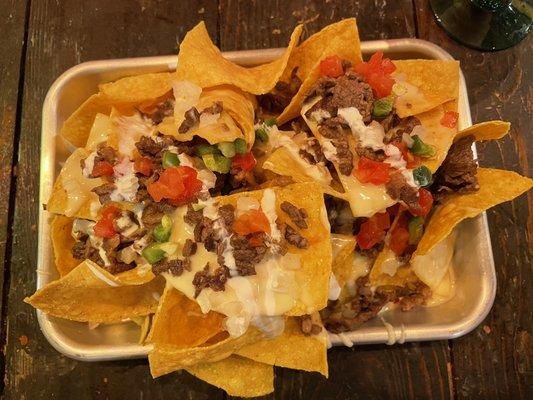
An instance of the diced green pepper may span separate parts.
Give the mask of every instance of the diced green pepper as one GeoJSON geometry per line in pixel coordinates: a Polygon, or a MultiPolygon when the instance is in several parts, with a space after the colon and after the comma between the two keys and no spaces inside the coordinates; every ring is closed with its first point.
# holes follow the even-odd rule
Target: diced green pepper
{"type": "Polygon", "coordinates": [[[268,119],[264,121],[264,125],[268,126],[266,127],[271,127],[275,125],[277,125],[277,121],[276,118],[271,118],[269,119],[268,119]]]}
{"type": "Polygon", "coordinates": [[[372,112],[374,117],[384,117],[391,113],[393,106],[394,99],[392,96],[388,96],[374,101],[373,106],[373,110],[372,112]]]}
{"type": "Polygon", "coordinates": [[[409,238],[409,245],[416,245],[420,240],[423,234],[424,230],[424,221],[422,217],[417,216],[410,219],[408,224],[409,238]]]}
{"type": "Polygon", "coordinates": [[[203,209],[205,208],[205,204],[193,203],[191,204],[193,205],[191,205],[194,211],[198,211],[203,209]]]}
{"type": "Polygon", "coordinates": [[[421,157],[425,158],[429,158],[435,156],[436,152],[436,148],[434,146],[424,143],[418,135],[413,135],[415,136],[412,136],[413,141],[413,145],[410,149],[412,153],[421,157]]]}
{"type": "Polygon", "coordinates": [[[218,144],[218,148],[224,157],[231,158],[235,156],[236,151],[235,146],[233,142],[222,142],[218,144]]]}
{"type": "Polygon", "coordinates": [[[170,237],[172,231],[172,227],[173,223],[171,218],[167,215],[164,215],[160,223],[154,228],[153,233],[154,238],[159,242],[167,242],[170,237]]]}
{"type": "Polygon", "coordinates": [[[220,152],[216,146],[208,145],[202,144],[204,145],[200,145],[196,148],[195,152],[197,156],[202,157],[207,154],[215,154],[220,152]]]}
{"type": "Polygon", "coordinates": [[[234,142],[235,150],[237,154],[244,155],[247,151],[247,147],[246,142],[245,140],[241,138],[237,138],[234,142]]]}
{"type": "Polygon", "coordinates": [[[206,154],[201,157],[207,168],[215,172],[223,173],[227,173],[230,171],[232,160],[225,157],[219,154],[206,154]]]}
{"type": "Polygon", "coordinates": [[[169,151],[165,151],[163,155],[162,160],[162,165],[164,169],[174,166],[179,166],[180,162],[177,154],[169,151]]]}
{"type": "Polygon", "coordinates": [[[166,252],[160,248],[158,243],[153,243],[144,248],[141,254],[144,259],[150,264],[154,264],[161,260],[166,256],[166,252]]]}
{"type": "Polygon", "coordinates": [[[261,127],[255,130],[256,139],[263,143],[269,142],[268,141],[269,137],[264,127],[261,127]]]}
{"type": "Polygon", "coordinates": [[[431,185],[433,181],[431,171],[426,166],[422,165],[413,170],[413,175],[414,179],[417,184],[418,185],[422,187],[426,187],[431,185]]]}

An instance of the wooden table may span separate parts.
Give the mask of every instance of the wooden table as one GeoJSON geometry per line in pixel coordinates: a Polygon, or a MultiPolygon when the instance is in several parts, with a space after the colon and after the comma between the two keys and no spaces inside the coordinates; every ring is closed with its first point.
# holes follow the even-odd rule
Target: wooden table
{"type": "MultiPolygon", "coordinates": [[[[53,81],[69,67],[88,60],[173,54],[177,52],[177,42],[200,20],[205,20],[212,37],[222,50],[253,49],[285,46],[296,23],[305,23],[305,33],[312,33],[331,22],[347,17],[357,16],[362,40],[413,37],[429,40],[443,47],[459,60],[466,77],[474,122],[495,119],[512,121],[511,134],[502,141],[479,145],[480,165],[509,169],[532,176],[529,160],[533,152],[530,117],[533,105],[531,53],[533,41],[531,36],[514,48],[496,53],[484,53],[468,49],[450,40],[436,24],[425,0],[311,1],[307,0],[287,1],[265,0],[247,1],[57,0],[0,0],[0,166],[0,258],[4,266],[2,274],[1,342],[3,346],[4,394],[7,399],[222,399],[226,394],[184,373],[169,375],[154,381],[150,376],[146,360],[82,363],[63,357],[50,346],[39,330],[34,310],[21,301],[35,290],[35,282],[41,109],[45,94],[53,81]]],[[[379,345],[332,349],[329,354],[330,379],[295,371],[276,369],[276,399],[334,399],[459,398],[506,399],[533,398],[532,357],[533,346],[531,296],[533,292],[532,258],[533,250],[533,193],[488,212],[498,280],[497,298],[491,313],[474,332],[457,340],[389,346],[379,345]]]]}

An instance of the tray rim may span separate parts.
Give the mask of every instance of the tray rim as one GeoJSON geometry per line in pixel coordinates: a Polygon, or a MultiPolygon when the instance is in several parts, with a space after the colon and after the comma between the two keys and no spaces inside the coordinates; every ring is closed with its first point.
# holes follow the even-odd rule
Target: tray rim
{"type": "MultiPolygon", "coordinates": [[[[55,114],[57,97],[62,88],[71,80],[89,73],[114,69],[134,69],[140,65],[144,68],[153,68],[154,72],[175,69],[177,61],[177,55],[159,56],[87,61],[69,68],[55,80],[48,91],[43,104],[41,135],[40,187],[39,198],[40,204],[46,203],[53,181],[53,166],[55,159],[55,145],[51,147],[47,140],[56,136],[55,130],[51,133],[51,116],[55,114]]],[[[487,284],[487,291],[475,315],[466,316],[453,324],[448,324],[444,327],[433,327],[406,334],[404,326],[394,328],[392,342],[403,343],[402,338],[407,342],[452,339],[465,335],[477,327],[492,309],[496,291],[496,275],[487,217],[484,213],[475,219],[482,233],[482,244],[488,261],[485,279],[487,284]]],[[[41,330],[48,341],[57,351],[71,358],[83,361],[97,361],[146,357],[151,349],[151,345],[108,346],[102,350],[89,353],[81,352],[58,338],[54,329],[53,322],[42,312],[37,309],[37,317],[41,330]]],[[[411,50],[424,55],[431,59],[452,60],[452,56],[438,45],[424,40],[413,38],[366,41],[361,42],[361,52],[384,50],[411,50]]],[[[332,346],[343,345],[347,340],[356,344],[386,343],[391,341],[390,333],[386,333],[385,327],[364,333],[360,330],[344,333],[344,338],[334,334],[328,334],[332,346]],[[365,339],[361,340],[363,334],[365,339]]],[[[264,49],[223,52],[225,57],[233,61],[239,60],[241,65],[251,65],[269,61],[281,54],[283,48],[264,49]]],[[[37,289],[41,288],[47,280],[48,273],[41,269],[44,259],[48,258],[50,248],[45,249],[46,241],[44,237],[50,214],[41,207],[39,211],[38,242],[37,289]]],[[[465,79],[461,70],[460,75],[460,86],[459,107],[461,114],[459,123],[461,129],[472,125],[465,79]]],[[[474,155],[477,155],[474,145],[474,155]]]]}

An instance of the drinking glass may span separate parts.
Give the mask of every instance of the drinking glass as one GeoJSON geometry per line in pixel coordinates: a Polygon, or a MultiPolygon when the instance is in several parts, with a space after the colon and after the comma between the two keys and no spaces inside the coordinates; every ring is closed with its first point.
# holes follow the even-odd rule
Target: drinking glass
{"type": "Polygon", "coordinates": [[[438,23],[446,32],[450,36],[457,41],[470,47],[482,50],[496,51],[510,47],[518,43],[528,34],[532,23],[533,9],[530,0],[430,0],[430,4],[438,23]]]}

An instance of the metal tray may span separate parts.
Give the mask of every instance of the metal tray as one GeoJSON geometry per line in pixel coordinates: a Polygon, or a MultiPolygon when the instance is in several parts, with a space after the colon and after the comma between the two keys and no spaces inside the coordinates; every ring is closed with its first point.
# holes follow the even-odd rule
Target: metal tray
{"type": "MultiPolygon", "coordinates": [[[[382,315],[384,319],[376,318],[355,331],[347,333],[342,337],[330,335],[332,345],[340,345],[347,342],[359,344],[450,339],[466,334],[476,327],[489,312],[495,296],[496,278],[486,214],[476,218],[463,222],[458,228],[458,237],[455,255],[456,275],[456,296],[447,303],[431,308],[420,307],[410,312],[391,310],[382,315]]],[[[71,149],[56,141],[56,135],[65,119],[88,97],[97,91],[97,85],[128,75],[175,70],[177,57],[173,56],[122,59],[86,62],[71,68],[59,77],[50,88],[43,105],[40,183],[40,202],[45,203],[49,198],[55,177],[71,149]]],[[[52,346],[65,355],[79,360],[92,361],[145,357],[150,350],[150,346],[137,345],[139,328],[131,322],[97,327],[90,330],[87,324],[68,321],[50,317],[38,311],[38,318],[41,330],[52,346]]],[[[424,58],[431,59],[452,59],[449,54],[434,44],[419,39],[400,39],[396,40],[362,42],[362,49],[364,56],[380,50],[392,59],[424,58]]],[[[50,214],[41,209],[39,217],[37,287],[40,288],[57,277],[49,233],[50,214]]],[[[280,55],[282,49],[242,51],[224,53],[227,58],[242,65],[249,66],[270,61],[280,55]]],[[[459,104],[459,127],[464,128],[472,125],[465,82],[461,73],[459,104]]]]}

